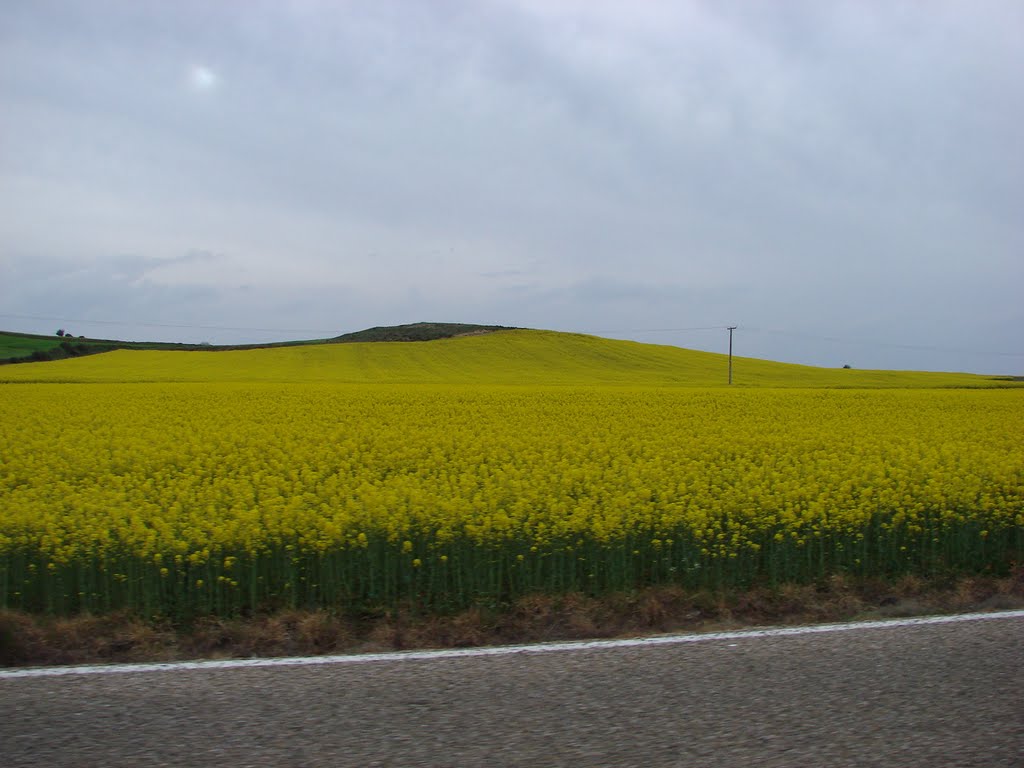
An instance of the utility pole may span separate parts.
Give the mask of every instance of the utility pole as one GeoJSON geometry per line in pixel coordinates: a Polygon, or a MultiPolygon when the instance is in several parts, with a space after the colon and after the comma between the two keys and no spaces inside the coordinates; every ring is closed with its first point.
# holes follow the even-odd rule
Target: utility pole
{"type": "Polygon", "coordinates": [[[731,386],[733,377],[732,373],[733,339],[733,332],[738,326],[728,326],[727,329],[729,332],[729,350],[728,373],[728,382],[731,386]]]}

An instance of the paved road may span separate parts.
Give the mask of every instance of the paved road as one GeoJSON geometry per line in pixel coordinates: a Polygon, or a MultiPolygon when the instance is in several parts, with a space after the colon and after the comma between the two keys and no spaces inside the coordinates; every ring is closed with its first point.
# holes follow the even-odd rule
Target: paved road
{"type": "Polygon", "coordinates": [[[0,677],[0,766],[39,766],[547,766],[1024,766],[1024,616],[945,624],[879,627],[840,632],[781,636],[729,636],[704,642],[481,657],[439,658],[316,666],[159,671],[32,678],[0,677]]]}

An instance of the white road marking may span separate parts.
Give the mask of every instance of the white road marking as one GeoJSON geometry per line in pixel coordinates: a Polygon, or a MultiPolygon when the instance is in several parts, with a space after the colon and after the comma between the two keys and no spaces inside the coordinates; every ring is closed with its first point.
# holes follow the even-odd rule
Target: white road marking
{"type": "Polygon", "coordinates": [[[967,622],[1024,618],[1024,610],[1006,611],[785,627],[604,640],[558,642],[520,645],[304,657],[262,658],[50,667],[40,667],[6,670],[0,670],[0,679],[161,672],[350,664],[377,662],[391,662],[497,656],[674,645],[768,637],[779,637],[967,622]]]}

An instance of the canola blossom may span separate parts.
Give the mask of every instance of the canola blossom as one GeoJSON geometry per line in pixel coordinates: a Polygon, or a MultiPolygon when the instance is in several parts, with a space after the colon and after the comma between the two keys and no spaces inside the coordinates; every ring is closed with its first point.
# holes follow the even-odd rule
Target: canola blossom
{"type": "Polygon", "coordinates": [[[361,608],[412,604],[437,609],[511,600],[530,592],[578,590],[599,594],[663,583],[714,587],[815,580],[840,573],[863,577],[1006,571],[1024,559],[1024,403],[1016,390],[816,390],[593,387],[166,382],[146,384],[0,384],[0,607],[65,613],[129,608],[160,615],[229,614],[286,606],[361,608]]]}
{"type": "MultiPolygon", "coordinates": [[[[583,386],[716,387],[726,382],[726,357],[721,354],[576,334],[531,330],[512,330],[479,335],[423,342],[308,344],[287,347],[199,352],[123,350],[42,364],[0,366],[0,382],[53,383],[207,382],[270,383],[427,384],[533,386],[583,386]]],[[[1002,388],[1022,385],[1009,378],[960,373],[831,369],[735,357],[735,387],[922,388],[1002,388]]]]}

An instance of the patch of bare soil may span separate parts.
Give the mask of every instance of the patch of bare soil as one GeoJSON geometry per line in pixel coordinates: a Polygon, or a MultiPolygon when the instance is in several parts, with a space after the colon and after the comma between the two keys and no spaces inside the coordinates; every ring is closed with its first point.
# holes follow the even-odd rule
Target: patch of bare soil
{"type": "Polygon", "coordinates": [[[0,666],[11,666],[158,661],[205,658],[237,658],[335,654],[430,648],[445,648],[719,630],[772,625],[787,625],[1024,608],[1024,568],[1008,578],[965,578],[940,584],[909,577],[894,583],[876,582],[853,584],[838,577],[819,585],[791,585],[738,592],[689,591],[669,586],[596,598],[578,594],[529,596],[503,608],[479,606],[452,615],[432,615],[410,610],[382,612],[373,616],[346,616],[324,611],[288,611],[245,618],[202,617],[186,626],[120,613],[99,616],[53,617],[0,611],[0,666]]]}

